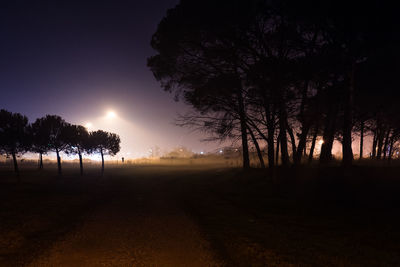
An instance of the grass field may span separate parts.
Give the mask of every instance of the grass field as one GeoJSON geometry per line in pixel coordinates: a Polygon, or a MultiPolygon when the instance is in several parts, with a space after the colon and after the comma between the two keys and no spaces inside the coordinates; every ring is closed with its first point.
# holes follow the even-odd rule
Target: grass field
{"type": "MultiPolygon", "coordinates": [[[[142,266],[164,266],[163,262],[183,266],[185,262],[165,257],[171,246],[177,246],[177,258],[186,249],[178,247],[179,242],[192,246],[201,237],[207,244],[207,249],[218,264],[208,265],[237,266],[307,266],[311,265],[328,266],[400,266],[400,260],[400,193],[400,167],[372,167],[360,166],[344,170],[338,167],[317,168],[277,169],[272,175],[267,171],[256,169],[246,172],[233,168],[194,166],[109,166],[102,178],[97,168],[88,168],[84,176],[80,176],[77,168],[65,168],[62,178],[57,176],[54,166],[41,172],[29,167],[21,168],[21,183],[16,183],[13,173],[4,167],[0,171],[0,266],[30,265],[45,256],[51,259],[55,247],[66,249],[65,240],[74,244],[74,234],[88,231],[92,216],[103,212],[106,217],[111,209],[114,228],[129,228],[132,233],[141,229],[140,237],[136,234],[127,242],[122,235],[113,241],[115,247],[124,244],[128,251],[127,258],[137,258],[129,266],[143,258],[142,266]],[[184,240],[187,232],[175,233],[180,231],[174,225],[184,228],[196,228],[200,236],[190,234],[191,244],[184,240]],[[119,218],[129,218],[128,223],[115,226],[119,218]],[[156,265],[149,262],[157,257],[163,257],[156,265]],[[155,238],[152,233],[156,231],[163,229],[155,238]],[[138,250],[142,242],[145,249],[138,250]],[[146,217],[152,218],[147,224],[146,217]],[[137,251],[149,251],[142,254],[137,251]],[[173,243],[173,239],[181,239],[173,243]]],[[[99,231],[106,231],[112,227],[110,222],[101,220],[95,223],[99,231]]],[[[85,254],[85,249],[96,252],[94,248],[70,245],[85,254]]],[[[94,259],[87,259],[86,266],[96,266],[94,259]]],[[[191,260],[193,266],[201,266],[188,256],[186,263],[191,260]]],[[[101,248],[101,236],[94,247],[101,248]]],[[[57,249],[58,253],[63,253],[63,249],[57,249]]]]}

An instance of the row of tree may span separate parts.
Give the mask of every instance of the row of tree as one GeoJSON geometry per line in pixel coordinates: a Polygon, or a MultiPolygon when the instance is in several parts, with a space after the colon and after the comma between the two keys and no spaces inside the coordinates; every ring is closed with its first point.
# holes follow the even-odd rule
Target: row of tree
{"type": "Polygon", "coordinates": [[[74,125],[67,122],[59,116],[55,115],[47,115],[30,124],[27,117],[18,113],[13,113],[1,108],[0,113],[0,154],[4,154],[12,157],[14,165],[15,172],[19,175],[17,156],[26,152],[33,152],[39,154],[39,168],[43,169],[43,155],[49,152],[55,152],[57,157],[58,173],[62,173],[60,152],[73,155],[78,155],[80,164],[80,173],[83,174],[83,162],[82,157],[83,153],[91,154],[98,153],[101,155],[102,163],[102,174],[104,171],[104,155],[116,155],[120,150],[120,139],[118,135],[100,130],[91,132],[88,132],[86,128],[80,125],[74,125]]]}
{"type": "Polygon", "coordinates": [[[323,138],[319,161],[324,165],[332,160],[332,148],[335,140],[342,144],[343,165],[351,165],[353,160],[352,142],[356,136],[360,139],[360,158],[363,158],[364,138],[368,135],[372,136],[372,158],[391,158],[400,138],[400,113],[396,110],[400,99],[397,79],[400,73],[399,58],[398,16],[388,1],[344,1],[239,0],[181,0],[179,4],[168,12],[153,36],[151,43],[157,54],[148,59],[148,65],[165,90],[176,93],[177,99],[182,99],[193,107],[193,111],[180,117],[177,124],[197,128],[211,134],[211,139],[241,139],[244,169],[249,167],[249,146],[253,146],[257,151],[261,166],[266,166],[263,159],[264,147],[268,156],[268,166],[273,167],[279,159],[283,165],[303,163],[306,154],[312,160],[318,135],[323,138]]]}

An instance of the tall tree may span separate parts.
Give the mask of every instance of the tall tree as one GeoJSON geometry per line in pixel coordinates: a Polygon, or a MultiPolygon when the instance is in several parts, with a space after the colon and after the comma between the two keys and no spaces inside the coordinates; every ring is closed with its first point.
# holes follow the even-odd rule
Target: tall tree
{"type": "Polygon", "coordinates": [[[155,76],[161,83],[165,90],[177,92],[186,102],[194,107],[200,115],[218,113],[217,117],[223,117],[227,116],[235,119],[237,127],[241,134],[243,158],[243,168],[249,168],[248,139],[248,133],[246,125],[247,113],[247,102],[246,98],[247,92],[244,81],[245,74],[241,66],[241,60],[239,54],[235,52],[235,45],[230,38],[238,35],[239,24],[231,15],[239,15],[238,11],[247,6],[239,1],[232,5],[225,1],[218,2],[206,1],[182,1],[177,7],[169,11],[167,17],[163,19],[152,39],[152,47],[159,53],[148,60],[148,64],[155,76]],[[207,20],[203,19],[206,15],[207,20]]]}
{"type": "Polygon", "coordinates": [[[31,126],[31,130],[32,144],[31,151],[34,152],[39,153],[39,169],[43,169],[43,155],[47,153],[48,152],[50,148],[49,141],[49,136],[48,129],[44,127],[43,120],[39,119],[37,119],[31,126]]]}
{"type": "MultiPolygon", "coordinates": [[[[386,51],[387,43],[391,43],[395,32],[393,14],[383,10],[390,10],[378,1],[372,1],[370,5],[343,1],[326,1],[322,3],[315,1],[226,0],[217,1],[205,0],[183,0],[173,9],[169,10],[166,17],[161,21],[151,43],[157,54],[148,60],[148,65],[165,90],[174,92],[197,111],[198,121],[195,125],[203,123],[205,128],[214,130],[221,138],[234,137],[239,133],[242,141],[243,166],[248,168],[248,133],[253,141],[261,138],[267,142],[269,167],[274,165],[274,142],[280,149],[282,165],[289,165],[288,135],[290,139],[294,163],[300,163],[310,134],[316,137],[320,128],[323,132],[324,142],[321,149],[320,163],[328,163],[332,158],[332,149],[335,137],[341,140],[343,155],[342,165],[351,165],[353,160],[352,139],[355,123],[355,113],[358,102],[354,99],[362,94],[362,81],[369,80],[367,76],[359,74],[365,64],[373,65],[377,58],[388,58],[388,53],[383,57],[376,56],[377,51],[386,51]]],[[[387,128],[384,132],[376,129],[376,145],[380,151],[389,146],[392,129],[387,128]]],[[[383,123],[388,127],[389,123],[376,117],[376,128],[383,123]]],[[[191,115],[189,125],[197,118],[191,115]]],[[[376,109],[381,113],[387,114],[385,110],[376,109]]]]}
{"type": "Polygon", "coordinates": [[[18,113],[14,113],[1,109],[0,112],[0,153],[4,153],[12,156],[14,167],[15,172],[19,181],[19,170],[17,160],[17,156],[25,151],[29,150],[30,145],[29,128],[28,121],[27,117],[22,115],[18,113]]]}
{"type": "Polygon", "coordinates": [[[79,156],[80,170],[80,174],[83,175],[83,161],[82,154],[86,151],[88,151],[90,147],[89,142],[89,134],[86,128],[80,125],[68,125],[66,129],[66,136],[68,145],[67,146],[65,150],[66,154],[74,154],[79,156]]]}
{"type": "Polygon", "coordinates": [[[35,121],[36,127],[40,129],[41,138],[46,137],[48,144],[48,151],[52,151],[56,153],[58,170],[59,175],[62,175],[62,170],[60,152],[64,151],[68,146],[68,128],[69,124],[63,119],[59,116],[55,115],[46,115],[46,117],[40,118],[35,121]]]}
{"type": "Polygon", "coordinates": [[[101,130],[96,130],[98,131],[91,132],[89,136],[89,151],[96,153],[100,153],[102,161],[102,176],[104,173],[104,155],[109,155],[113,156],[117,154],[120,150],[120,139],[118,135],[113,133],[106,132],[101,130]]]}

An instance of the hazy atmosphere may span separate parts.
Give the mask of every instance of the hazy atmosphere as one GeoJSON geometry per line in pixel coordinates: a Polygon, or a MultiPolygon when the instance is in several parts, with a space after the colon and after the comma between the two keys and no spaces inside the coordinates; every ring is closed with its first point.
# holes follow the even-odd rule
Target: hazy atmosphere
{"type": "Polygon", "coordinates": [[[149,149],[156,145],[166,151],[183,145],[197,152],[212,150],[219,146],[215,144],[199,142],[205,136],[174,125],[176,114],[186,112],[188,108],[184,104],[175,102],[172,96],[163,91],[146,64],[147,58],[155,53],[149,44],[160,20],[165,16],[167,10],[178,3],[172,0],[160,1],[145,1],[101,1],[93,5],[89,2],[60,2],[44,1],[40,4],[27,1],[13,1],[1,4],[0,33],[1,37],[0,50],[0,107],[15,112],[26,114],[31,122],[47,114],[60,115],[69,122],[84,125],[92,123],[91,130],[100,129],[118,132],[122,140],[120,156],[131,157],[148,156],[149,149]],[[108,111],[114,111],[118,117],[111,119],[106,118],[108,111]]]}
{"type": "Polygon", "coordinates": [[[37,1],[20,0],[0,2],[0,267],[94,267],[100,266],[165,267],[352,266],[400,266],[400,40],[400,20],[396,4],[389,1],[307,0],[241,0],[37,1]]]}

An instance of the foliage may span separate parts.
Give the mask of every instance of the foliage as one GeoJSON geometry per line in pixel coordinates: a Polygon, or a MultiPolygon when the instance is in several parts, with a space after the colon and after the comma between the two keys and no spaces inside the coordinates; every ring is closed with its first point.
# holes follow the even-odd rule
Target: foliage
{"type": "Polygon", "coordinates": [[[59,174],[61,174],[61,160],[60,153],[64,152],[67,154],[75,154],[79,155],[81,174],[83,174],[83,164],[82,155],[84,152],[89,153],[101,153],[103,161],[103,169],[104,167],[104,160],[103,155],[108,155],[115,156],[120,150],[120,139],[118,135],[102,131],[101,130],[89,133],[86,128],[80,125],[72,125],[59,116],[55,115],[47,115],[44,117],[36,119],[35,122],[30,125],[26,116],[17,113],[13,113],[2,109],[0,112],[0,154],[12,155],[15,169],[18,174],[18,169],[16,156],[28,151],[39,153],[39,169],[43,168],[43,164],[42,155],[48,152],[56,152],[59,174]]]}
{"type": "Polygon", "coordinates": [[[89,150],[89,133],[86,128],[80,125],[68,125],[65,131],[66,131],[67,141],[68,145],[65,151],[68,154],[81,154],[86,151],[89,150]]]}
{"type": "Polygon", "coordinates": [[[109,155],[113,156],[117,154],[120,150],[120,139],[118,135],[113,133],[106,132],[101,130],[98,130],[90,133],[89,142],[89,151],[93,152],[100,153],[103,155],[109,155]]]}
{"type": "Polygon", "coordinates": [[[18,113],[13,113],[2,109],[0,112],[0,153],[8,154],[9,155],[22,153],[29,150],[30,146],[29,128],[28,121],[27,117],[22,115],[18,113]]]}
{"type": "Polygon", "coordinates": [[[168,11],[167,16],[162,20],[153,36],[151,43],[157,54],[148,59],[148,64],[155,77],[166,91],[174,92],[176,98],[184,100],[194,111],[180,117],[177,124],[195,128],[212,134],[211,139],[236,139],[241,136],[244,159],[249,135],[260,156],[259,142],[265,142],[268,148],[269,167],[274,165],[274,145],[280,154],[283,165],[289,163],[288,145],[290,146],[294,164],[300,163],[310,137],[321,133],[324,140],[321,150],[320,163],[329,162],[332,158],[332,148],[335,138],[343,144],[343,164],[348,165],[353,161],[352,135],[360,123],[370,125],[367,130],[375,132],[378,146],[397,142],[398,122],[392,103],[398,102],[398,93],[389,106],[373,98],[384,85],[383,101],[396,92],[396,78],[399,72],[397,61],[399,52],[396,48],[399,41],[395,36],[397,18],[388,3],[373,1],[369,4],[355,2],[349,3],[342,1],[326,1],[322,4],[315,1],[284,1],[254,0],[218,1],[182,0],[176,7],[168,11]],[[389,82],[382,86],[382,79],[389,82]],[[394,60],[387,61],[394,54],[394,60]]]}
{"type": "Polygon", "coordinates": [[[68,132],[67,130],[70,124],[63,119],[59,116],[55,115],[46,115],[45,117],[37,119],[35,123],[37,124],[40,131],[41,135],[46,136],[49,151],[59,152],[65,150],[68,146],[68,132]]]}

